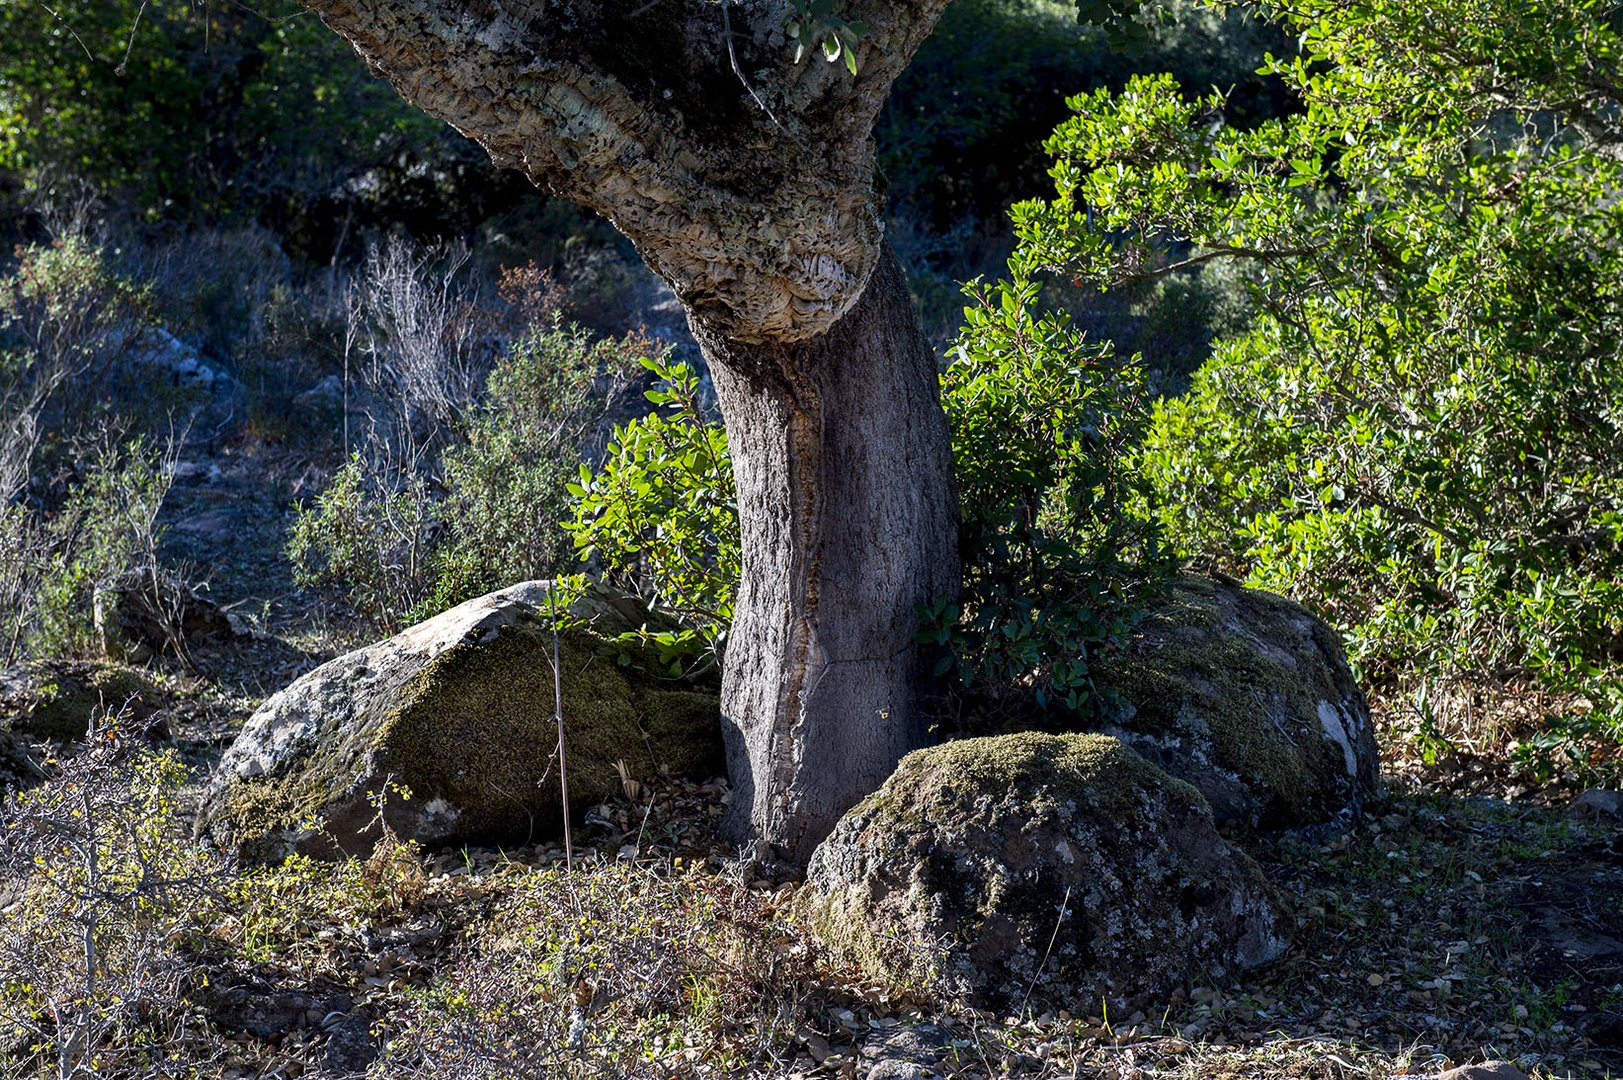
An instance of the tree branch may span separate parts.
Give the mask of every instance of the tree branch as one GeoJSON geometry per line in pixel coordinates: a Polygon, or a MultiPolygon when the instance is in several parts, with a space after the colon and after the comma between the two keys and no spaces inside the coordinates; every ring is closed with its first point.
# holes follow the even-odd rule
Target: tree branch
{"type": "Polygon", "coordinates": [[[1119,279],[1119,283],[1137,283],[1157,280],[1177,272],[1195,267],[1222,257],[1243,258],[1267,261],[1301,257],[1317,253],[1325,248],[1324,243],[1299,247],[1275,249],[1261,249],[1224,245],[1208,249],[1199,254],[1150,270],[1126,274],[1119,279]]]}
{"type": "Polygon", "coordinates": [[[877,261],[883,231],[871,129],[891,85],[935,22],[947,0],[853,0],[846,14],[869,24],[859,76],[826,64],[794,64],[782,27],[790,10],[786,0],[730,0],[723,10],[724,34],[716,33],[714,5],[703,0],[664,0],[655,17],[629,22],[645,8],[627,0],[303,0],[409,100],[479,142],[497,164],[521,169],[540,187],[602,213],[632,240],[652,268],[673,286],[693,317],[740,341],[795,341],[817,336],[842,317],[860,295],[877,261]]]}

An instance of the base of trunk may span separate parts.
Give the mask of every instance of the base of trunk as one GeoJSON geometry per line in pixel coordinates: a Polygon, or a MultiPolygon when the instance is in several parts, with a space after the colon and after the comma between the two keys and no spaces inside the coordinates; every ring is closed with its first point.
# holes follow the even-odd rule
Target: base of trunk
{"type": "Polygon", "coordinates": [[[826,335],[802,344],[745,345],[695,330],[709,360],[726,422],[737,485],[743,546],[743,578],[729,640],[723,692],[724,734],[736,793],[723,829],[736,841],[763,838],[783,856],[802,864],[847,809],[886,780],[903,754],[930,741],[928,663],[915,641],[921,604],[958,591],[957,505],[935,356],[921,330],[900,268],[888,247],[857,306],[826,335]]]}

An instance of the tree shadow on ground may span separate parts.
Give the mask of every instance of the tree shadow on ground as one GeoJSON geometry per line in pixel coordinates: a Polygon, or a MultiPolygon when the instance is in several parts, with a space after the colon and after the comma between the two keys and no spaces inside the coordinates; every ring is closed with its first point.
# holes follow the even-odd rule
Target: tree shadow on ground
{"type": "Polygon", "coordinates": [[[1560,1073],[1594,1074],[1623,1068],[1623,839],[1615,823],[1574,821],[1552,807],[1490,798],[1443,796],[1413,791],[1394,794],[1355,831],[1318,846],[1287,837],[1267,840],[1253,850],[1278,885],[1299,924],[1295,945],[1286,959],[1243,980],[1240,992],[1198,990],[1171,1011],[1188,1017],[1180,1029],[1185,1036],[1251,1043],[1271,1032],[1297,1039],[1323,1037],[1393,1053],[1420,1050],[1458,1061],[1497,1056],[1560,1073]]]}

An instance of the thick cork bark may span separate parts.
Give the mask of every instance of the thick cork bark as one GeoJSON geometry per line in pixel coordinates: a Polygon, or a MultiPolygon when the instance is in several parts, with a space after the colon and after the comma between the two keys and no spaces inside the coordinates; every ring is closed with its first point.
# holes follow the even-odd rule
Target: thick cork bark
{"type": "Polygon", "coordinates": [[[735,792],[727,827],[734,839],[762,836],[795,861],[804,862],[850,806],[880,786],[904,754],[928,742],[931,703],[925,659],[913,639],[920,626],[918,608],[933,598],[955,594],[959,580],[956,546],[957,516],[946,423],[940,407],[934,355],[918,326],[903,273],[888,248],[857,305],[829,332],[808,342],[761,346],[704,338],[733,451],[744,549],[744,573],[724,669],[724,731],[735,792]]]}
{"type": "Polygon", "coordinates": [[[615,224],[678,295],[711,365],[733,451],[744,543],[744,575],[726,659],[723,712],[736,795],[727,828],[737,840],[761,838],[801,862],[847,808],[884,781],[901,755],[927,739],[928,715],[916,633],[917,606],[957,591],[956,502],[934,358],[911,306],[904,278],[884,240],[871,128],[891,85],[933,26],[947,0],[847,0],[839,17],[868,27],[857,49],[858,75],[813,56],[797,64],[783,30],[792,9],[782,0],[302,0],[410,101],[478,141],[498,164],[523,170],[539,187],[594,209],[615,224]]]}

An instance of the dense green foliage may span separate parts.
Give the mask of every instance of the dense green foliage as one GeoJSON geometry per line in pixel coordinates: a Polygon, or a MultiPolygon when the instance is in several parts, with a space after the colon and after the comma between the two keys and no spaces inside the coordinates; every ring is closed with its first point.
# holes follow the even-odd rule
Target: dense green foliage
{"type": "Polygon", "coordinates": [[[443,206],[427,189],[457,185],[460,172],[488,167],[438,122],[405,104],[385,83],[372,78],[347,46],[309,13],[293,5],[150,4],[132,0],[69,0],[57,4],[10,3],[0,7],[0,171],[53,188],[75,179],[148,222],[170,225],[253,215],[290,225],[311,218],[345,183],[406,217],[424,200],[443,206]]]}
{"type": "Polygon", "coordinates": [[[1366,1],[1263,6],[1302,35],[1303,57],[1271,60],[1269,68],[1304,104],[1302,113],[1243,130],[1224,123],[1222,94],[1186,98],[1169,77],[1135,79],[1122,93],[1084,95],[1050,142],[1058,197],[1015,208],[1021,240],[1048,267],[1102,286],[1152,278],[1226,257],[1251,262],[1259,308],[1249,330],[1224,344],[1185,397],[1159,406],[1140,459],[1171,537],[1182,550],[1314,603],[1348,632],[1353,656],[1371,675],[1537,675],[1548,684],[1585,691],[1598,707],[1615,691],[1623,643],[1623,209],[1618,206],[1620,38],[1607,7],[1584,0],[1440,5],[1366,1]]]}
{"type": "Polygon", "coordinates": [[[1136,359],[1117,358],[1108,344],[1094,345],[1060,312],[1042,310],[1039,289],[1016,254],[1010,281],[966,286],[965,323],[943,375],[942,400],[949,420],[963,515],[960,546],[965,583],[961,604],[936,603],[924,638],[949,647],[940,670],[955,669],[977,712],[1017,712],[1031,707],[1076,715],[1094,695],[1089,662],[1098,652],[1123,645],[1147,595],[1171,572],[1154,519],[1128,510],[1147,496],[1125,460],[1146,418],[1143,376],[1136,359]]]}
{"type": "MultiPolygon", "coordinates": [[[[105,251],[81,239],[71,238],[48,245],[29,245],[17,249],[15,269],[0,277],[0,418],[10,475],[0,478],[6,496],[14,495],[30,477],[47,476],[71,465],[76,446],[94,431],[111,423],[127,427],[134,419],[136,400],[158,408],[181,403],[176,399],[148,402],[133,390],[152,381],[150,372],[132,358],[145,351],[153,319],[150,290],[113,271],[105,251]]],[[[50,501],[50,492],[36,491],[35,496],[50,501]]]]}
{"type": "MultiPolygon", "coordinates": [[[[951,427],[963,512],[964,597],[957,603],[943,599],[922,615],[921,639],[946,647],[938,675],[952,669],[978,717],[1038,709],[1077,714],[1091,699],[1090,655],[1124,643],[1143,598],[1171,571],[1153,518],[1127,509],[1147,496],[1125,460],[1146,416],[1142,373],[1137,364],[1087,341],[1062,312],[1042,310],[1038,286],[1015,263],[1013,281],[967,286],[966,323],[943,376],[942,397],[951,427]]],[[[606,576],[677,616],[683,627],[654,635],[654,641],[679,669],[682,658],[722,651],[741,569],[736,500],[724,432],[699,401],[697,379],[685,365],[644,361],[663,384],[647,398],[664,409],[620,427],[600,468],[581,467],[574,524],[568,526],[583,557],[600,565],[606,576]]]]}
{"type": "Polygon", "coordinates": [[[573,521],[566,525],[583,560],[601,566],[608,580],[678,618],[681,629],[657,631],[651,640],[680,669],[685,655],[720,656],[732,618],[734,596],[741,573],[741,550],[734,483],[724,432],[703,406],[697,375],[685,364],[654,356],[641,362],[660,382],[644,396],[660,409],[616,427],[600,467],[580,466],[578,482],[567,487],[576,500],[573,521]]]}
{"type": "Polygon", "coordinates": [[[1284,106],[1286,97],[1254,71],[1268,49],[1286,49],[1288,40],[1266,25],[1241,14],[1215,11],[1190,0],[1159,0],[1133,24],[1140,32],[1131,53],[1110,47],[1108,30],[1078,23],[1076,5],[1057,0],[954,0],[894,88],[876,132],[893,201],[927,217],[936,228],[949,229],[969,218],[997,226],[1009,201],[1040,193],[1043,183],[1042,141],[1065,116],[1065,97],[1090,87],[1119,87],[1137,70],[1172,70],[1191,85],[1231,88],[1237,120],[1272,115],[1284,106]]]}

